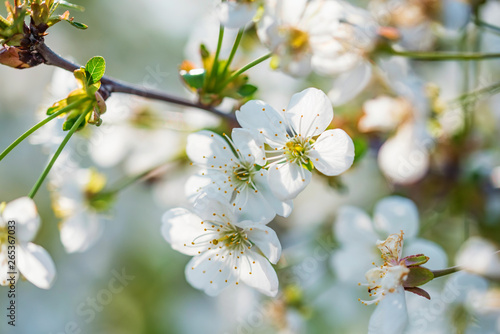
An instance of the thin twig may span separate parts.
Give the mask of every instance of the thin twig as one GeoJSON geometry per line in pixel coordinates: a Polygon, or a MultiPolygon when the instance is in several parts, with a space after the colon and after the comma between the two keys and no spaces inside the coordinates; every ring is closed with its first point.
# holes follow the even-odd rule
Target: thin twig
{"type": "MultiPolygon", "coordinates": [[[[114,79],[107,76],[105,76],[101,79],[102,87],[108,94],[115,93],[124,93],[162,101],[183,106],[196,108],[208,111],[222,117],[232,121],[236,120],[233,114],[225,113],[215,108],[170,95],[163,92],[147,89],[114,79]]],[[[81,67],[63,58],[57,54],[42,42],[36,49],[45,60],[45,64],[58,67],[73,72],[81,67]]]]}

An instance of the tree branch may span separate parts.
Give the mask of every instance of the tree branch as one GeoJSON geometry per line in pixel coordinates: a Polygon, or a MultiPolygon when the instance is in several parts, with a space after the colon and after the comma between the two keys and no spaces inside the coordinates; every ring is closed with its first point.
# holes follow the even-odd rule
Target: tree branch
{"type": "MultiPolygon", "coordinates": [[[[208,111],[212,113],[232,121],[236,120],[233,114],[225,113],[215,108],[177,97],[172,96],[162,92],[148,89],[133,85],[105,76],[101,80],[102,85],[101,89],[104,90],[105,99],[112,93],[122,93],[129,94],[166,102],[183,106],[196,108],[208,111]]],[[[71,72],[80,68],[80,66],[69,61],[63,58],[57,54],[46,45],[44,43],[40,43],[37,47],[37,52],[44,58],[46,66],[47,65],[55,66],[71,72]]]]}

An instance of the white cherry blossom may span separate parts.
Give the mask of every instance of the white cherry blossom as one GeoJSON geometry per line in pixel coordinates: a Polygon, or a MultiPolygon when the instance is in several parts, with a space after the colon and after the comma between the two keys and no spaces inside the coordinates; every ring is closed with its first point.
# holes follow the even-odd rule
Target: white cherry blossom
{"type": "Polygon", "coordinates": [[[353,282],[359,279],[370,267],[370,263],[378,263],[381,255],[373,248],[377,240],[387,238],[387,236],[402,230],[405,234],[405,255],[424,254],[430,258],[425,267],[431,269],[441,269],[446,267],[448,263],[446,254],[442,248],[434,242],[418,237],[419,225],[419,216],[417,207],[411,200],[397,196],[389,196],[376,203],[374,210],[374,218],[372,219],[362,209],[352,206],[345,206],[340,209],[334,227],[334,233],[341,247],[335,251],[331,259],[331,265],[339,280],[346,282],[353,282]]]}
{"type": "Polygon", "coordinates": [[[305,0],[291,1],[274,0],[266,2],[264,17],[259,21],[258,34],[261,40],[272,52],[278,67],[284,71],[295,76],[303,76],[308,74],[313,70],[321,74],[332,75],[348,71],[356,67],[369,51],[373,48],[376,35],[376,26],[373,20],[369,20],[366,12],[341,1],[305,0]]]}
{"type": "Polygon", "coordinates": [[[33,200],[27,197],[22,197],[6,204],[4,203],[0,204],[0,285],[7,285],[11,282],[7,280],[13,277],[17,280],[17,275],[7,274],[10,272],[17,272],[16,268],[11,267],[10,260],[15,261],[15,266],[26,279],[36,286],[43,289],[48,289],[52,286],[56,273],[54,262],[46,250],[40,246],[31,242],[35,237],[40,226],[40,218],[38,214],[36,206],[33,200]],[[11,252],[10,247],[14,241],[15,249],[15,254],[13,260],[7,257],[11,252]],[[10,229],[14,232],[9,233],[10,229]]]}
{"type": "Polygon", "coordinates": [[[245,220],[238,220],[230,208],[232,207],[217,199],[204,197],[194,203],[194,213],[182,208],[175,208],[166,212],[163,217],[162,232],[163,237],[171,244],[172,248],[182,253],[193,257],[186,267],[185,272],[187,281],[194,287],[202,290],[210,296],[215,296],[228,286],[235,286],[244,283],[269,296],[275,296],[278,291],[278,279],[276,273],[270,263],[276,264],[281,254],[281,246],[276,234],[273,230],[266,226],[267,220],[256,222],[245,220]]]}
{"type": "Polygon", "coordinates": [[[329,176],[338,175],[344,172],[352,165],[354,158],[354,145],[350,137],[342,129],[326,130],[333,118],[333,109],[327,96],[320,90],[313,88],[309,88],[301,92],[293,95],[287,109],[283,109],[279,112],[269,105],[262,101],[254,100],[245,104],[236,113],[237,120],[243,128],[258,131],[264,138],[266,144],[271,148],[268,152],[269,184],[275,195],[282,200],[294,199],[310,182],[312,174],[309,169],[316,168],[320,172],[329,176]]]}
{"type": "Polygon", "coordinates": [[[104,176],[91,169],[76,169],[69,172],[65,172],[60,179],[51,179],[50,188],[54,212],[61,221],[59,225],[61,241],[67,253],[82,252],[87,250],[99,240],[104,230],[104,221],[107,217],[104,213],[100,211],[96,205],[101,203],[94,202],[94,195],[103,189],[106,183],[104,176]]]}
{"type": "Polygon", "coordinates": [[[410,271],[406,266],[402,260],[403,236],[403,231],[399,234],[392,234],[384,241],[377,241],[377,247],[380,251],[385,262],[382,266],[373,268],[368,271],[365,276],[367,281],[368,292],[373,299],[361,302],[367,305],[374,303],[378,305],[370,319],[368,331],[369,334],[398,334],[403,332],[408,323],[408,316],[403,283],[406,279],[410,271]]]}
{"type": "Polygon", "coordinates": [[[273,194],[268,185],[267,170],[261,168],[266,162],[263,141],[249,130],[238,128],[232,130],[232,140],[226,136],[227,140],[210,131],[200,131],[189,136],[186,151],[193,163],[203,168],[201,174],[191,177],[186,184],[187,195],[194,202],[201,194],[213,192],[217,193],[228,201],[242,216],[255,222],[263,219],[272,220],[276,214],[286,217],[292,212],[292,202],[278,200],[273,194]]]}

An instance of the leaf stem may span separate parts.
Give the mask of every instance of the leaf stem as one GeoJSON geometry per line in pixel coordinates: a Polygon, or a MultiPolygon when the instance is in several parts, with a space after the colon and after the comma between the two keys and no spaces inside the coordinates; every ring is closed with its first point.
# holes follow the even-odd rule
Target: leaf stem
{"type": "Polygon", "coordinates": [[[165,161],[136,175],[134,175],[130,177],[125,178],[119,181],[113,186],[108,190],[103,191],[108,194],[113,194],[117,193],[122,190],[137,182],[138,182],[145,178],[149,175],[162,168],[168,163],[172,161],[165,161]]]}
{"type": "Polygon", "coordinates": [[[29,136],[37,130],[55,118],[64,113],[71,110],[84,102],[88,99],[83,99],[74,102],[63,108],[55,113],[44,119],[32,127],[19,137],[0,154],[0,161],[2,161],[12,150],[29,136]]]}
{"type": "MultiPolygon", "coordinates": [[[[209,85],[211,81],[218,77],[219,58],[223,40],[224,32],[224,26],[220,23],[218,40],[216,52],[214,58],[212,67],[209,80],[209,85]]],[[[216,83],[215,81],[214,85],[215,87],[216,83]]]]}
{"type": "Polygon", "coordinates": [[[463,53],[451,52],[423,52],[403,51],[391,50],[390,53],[395,56],[399,56],[409,58],[416,60],[427,61],[464,61],[473,60],[478,61],[482,60],[500,58],[500,53],[481,53],[467,52],[463,53]]]}
{"type": "Polygon", "coordinates": [[[226,63],[222,72],[222,77],[224,77],[231,64],[241,40],[244,33],[244,28],[240,29],[238,33],[232,48],[228,59],[227,59],[226,63]]]}
{"type": "Polygon", "coordinates": [[[64,139],[61,143],[54,155],[47,166],[42,173],[30,192],[28,196],[33,199],[42,184],[59,156],[62,152],[64,148],[72,136],[76,131],[84,120],[86,116],[92,109],[90,108],[80,115],[76,122],[73,125],[64,139]]]}
{"type": "Polygon", "coordinates": [[[244,72],[257,65],[270,58],[273,55],[270,53],[267,54],[258,58],[236,71],[221,85],[221,89],[222,89],[244,72]]]}
{"type": "Polygon", "coordinates": [[[458,266],[453,267],[447,268],[446,269],[430,271],[433,273],[435,279],[436,278],[441,277],[447,275],[452,274],[461,270],[462,269],[458,266]]]}

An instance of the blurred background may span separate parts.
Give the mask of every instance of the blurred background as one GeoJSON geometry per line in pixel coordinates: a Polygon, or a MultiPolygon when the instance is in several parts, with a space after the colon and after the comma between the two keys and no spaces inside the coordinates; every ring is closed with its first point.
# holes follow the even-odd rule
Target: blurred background
{"type": "MultiPolygon", "coordinates": [[[[171,147],[170,157],[181,156],[156,177],[129,187],[120,194],[111,213],[103,221],[104,233],[94,246],[82,253],[67,254],[59,238],[58,219],[53,212],[50,193],[44,185],[35,198],[43,223],[35,241],[49,252],[56,263],[57,277],[52,290],[42,290],[25,281],[18,283],[17,322],[15,330],[1,320],[0,333],[111,333],[364,333],[374,307],[363,306],[357,301],[362,292],[355,282],[341,283],[331,264],[331,257],[340,246],[332,231],[338,208],[346,204],[356,205],[371,214],[378,200],[393,193],[414,199],[420,214],[420,236],[438,243],[448,256],[448,265],[452,266],[457,252],[469,236],[480,235],[496,243],[500,242],[500,144],[500,96],[482,99],[474,105],[475,124],[465,140],[457,134],[454,140],[437,141],[433,149],[433,165],[438,167],[419,182],[399,187],[387,180],[377,165],[377,152],[385,138],[362,134],[356,128],[365,101],[375,97],[380,88],[374,82],[354,100],[336,109],[335,127],[343,127],[354,137],[360,137],[363,155],[347,173],[335,179],[314,175],[312,184],[296,199],[294,213],[287,219],[278,218],[269,225],[278,231],[284,251],[278,270],[281,291],[277,299],[269,299],[246,287],[230,288],[214,299],[195,289],[185,281],[184,267],[190,258],[172,250],[160,234],[161,216],[167,209],[188,204],[182,196],[186,179],[193,171],[182,157],[186,135],[192,130],[205,127],[224,129],[219,120],[200,112],[187,117],[179,107],[137,100],[116,100],[121,109],[144,103],[165,117],[168,130],[176,133],[159,146],[171,147]],[[458,171],[444,169],[448,161],[454,161],[458,171]]],[[[214,18],[208,19],[215,2],[205,0],[97,1],[73,0],[86,8],[84,12],[71,11],[76,20],[90,26],[83,32],[62,22],[51,29],[45,41],[54,51],[82,65],[94,55],[104,56],[107,63],[106,74],[112,77],[186,97],[191,97],[180,81],[177,69],[185,58],[197,62],[196,47],[201,39],[214,49],[219,26],[214,18]]],[[[19,71],[4,66],[0,70],[0,147],[6,147],[40,118],[39,111],[65,96],[62,82],[54,76],[55,69],[46,65],[19,71]]],[[[438,85],[445,100],[460,96],[463,92],[493,83],[500,78],[500,62],[489,61],[474,69],[474,63],[414,63],[414,69],[423,80],[438,85]]],[[[465,302],[463,284],[452,301],[440,303],[427,319],[425,333],[500,333],[499,305],[484,317],[465,302]]],[[[26,141],[0,163],[0,200],[9,201],[27,194],[48,161],[47,148],[26,141]]],[[[286,106],[292,94],[310,86],[329,88],[328,79],[315,75],[299,80],[271,70],[267,62],[249,72],[251,81],[259,87],[257,97],[279,108],[286,106]]],[[[451,14],[433,17],[432,30],[438,37],[424,48],[438,50],[460,50],[467,20],[451,14]]],[[[96,168],[113,182],[142,169],[140,161],[122,161],[112,166],[104,162],[96,168]]],[[[91,131],[71,143],[82,168],[92,167],[99,148],[86,145],[91,131]]],[[[256,45],[250,32],[236,61],[239,66],[267,51],[256,45]]],[[[476,38],[482,52],[500,52],[500,35],[483,30],[476,38]]],[[[481,8],[481,18],[493,24],[499,24],[500,5],[499,1],[487,1],[481,8]]],[[[437,295],[454,283],[445,278],[435,281],[429,290],[437,295]]],[[[485,291],[496,284],[479,278],[471,284],[485,291]]],[[[420,296],[407,296],[414,310],[420,308],[420,296]]],[[[0,309],[4,310],[7,302],[6,290],[0,288],[0,309]]],[[[104,136],[98,144],[113,152],[104,136]]],[[[226,37],[230,49],[234,33],[227,32],[226,37]]],[[[367,9],[368,1],[355,1],[359,5],[367,9]]],[[[442,6],[457,5],[443,0],[442,6]]]]}

